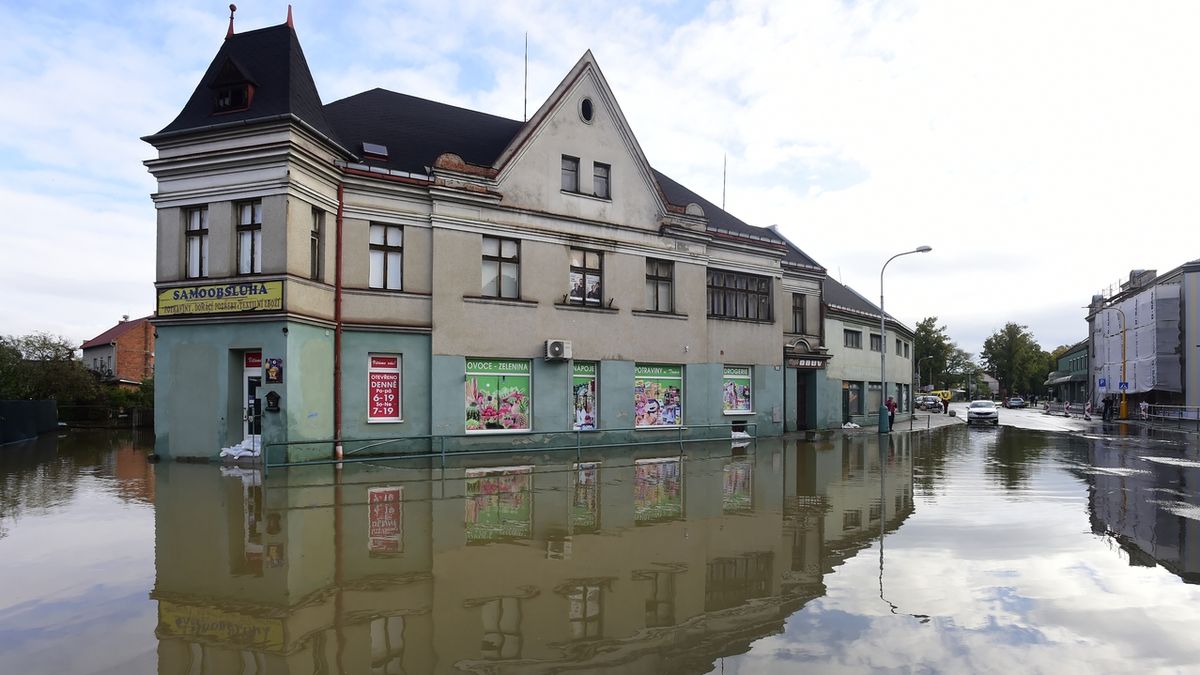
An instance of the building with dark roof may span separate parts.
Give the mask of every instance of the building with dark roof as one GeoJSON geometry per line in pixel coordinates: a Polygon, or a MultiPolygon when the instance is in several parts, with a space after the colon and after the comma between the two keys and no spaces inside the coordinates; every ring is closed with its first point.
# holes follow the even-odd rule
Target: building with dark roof
{"type": "Polygon", "coordinates": [[[177,118],[146,139],[159,153],[145,164],[156,178],[158,378],[156,424],[161,455],[207,456],[238,444],[255,452],[268,445],[290,459],[359,451],[368,445],[391,452],[427,447],[430,436],[495,446],[529,443],[529,434],[593,430],[641,438],[657,429],[686,429],[686,434],[720,434],[745,425],[762,436],[817,426],[817,384],[808,365],[784,368],[784,358],[827,361],[821,338],[821,267],[772,228],[749,225],[651,167],[591,52],[585,53],[528,122],[520,122],[377,88],[326,104],[321,101],[290,17],[282,26],[229,33],[177,118]]]}
{"type": "Polygon", "coordinates": [[[889,314],[885,318],[886,338],[881,332],[881,309],[853,289],[827,276],[822,291],[825,315],[825,328],[831,357],[827,378],[841,385],[841,389],[821,402],[822,419],[827,425],[831,417],[865,426],[878,424],[879,409],[886,396],[892,396],[898,405],[897,423],[912,413],[913,343],[913,330],[889,314]],[[885,395],[880,381],[881,349],[887,349],[887,391],[885,395]]]}
{"type": "Polygon", "coordinates": [[[129,389],[135,389],[145,382],[154,380],[154,328],[150,322],[151,316],[131,320],[126,315],[117,324],[81,345],[82,361],[85,367],[97,374],[104,383],[129,389]]]}

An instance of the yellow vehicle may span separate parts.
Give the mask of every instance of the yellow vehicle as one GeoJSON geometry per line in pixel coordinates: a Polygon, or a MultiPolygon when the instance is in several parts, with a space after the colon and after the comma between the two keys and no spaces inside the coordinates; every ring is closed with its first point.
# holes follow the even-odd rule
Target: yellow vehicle
{"type": "Polygon", "coordinates": [[[952,399],[952,391],[948,390],[936,390],[929,392],[929,395],[934,395],[939,397],[944,401],[948,401],[952,399]]]}

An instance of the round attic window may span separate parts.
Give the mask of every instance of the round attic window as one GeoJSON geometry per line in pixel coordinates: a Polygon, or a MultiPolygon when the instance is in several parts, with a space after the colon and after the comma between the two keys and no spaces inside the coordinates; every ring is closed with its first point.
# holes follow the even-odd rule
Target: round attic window
{"type": "Polygon", "coordinates": [[[581,100],[580,107],[580,115],[584,122],[589,124],[592,122],[594,115],[594,107],[591,99],[586,97],[581,100]]]}

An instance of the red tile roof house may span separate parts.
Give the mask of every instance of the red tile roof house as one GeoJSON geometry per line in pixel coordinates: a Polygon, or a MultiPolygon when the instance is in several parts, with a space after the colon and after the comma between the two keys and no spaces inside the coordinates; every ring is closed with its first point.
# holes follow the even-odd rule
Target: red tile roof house
{"type": "Polygon", "coordinates": [[[147,317],[131,320],[126,315],[116,325],[81,345],[84,366],[100,375],[102,382],[110,385],[135,390],[144,382],[153,379],[154,365],[154,328],[147,317]]]}

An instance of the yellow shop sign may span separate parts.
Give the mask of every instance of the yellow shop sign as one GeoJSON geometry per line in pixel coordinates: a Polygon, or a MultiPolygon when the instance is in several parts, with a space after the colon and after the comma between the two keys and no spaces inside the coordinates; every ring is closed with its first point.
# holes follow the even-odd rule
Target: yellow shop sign
{"type": "Polygon", "coordinates": [[[261,311],[281,311],[283,307],[283,282],[279,280],[269,281],[256,281],[211,285],[178,287],[162,290],[158,293],[157,312],[158,317],[198,314],[261,311]]]}
{"type": "Polygon", "coordinates": [[[159,637],[174,637],[203,640],[225,645],[281,652],[284,646],[284,632],[283,623],[280,619],[256,617],[248,614],[211,607],[178,604],[165,600],[159,600],[159,620],[157,633],[159,637]]]}

